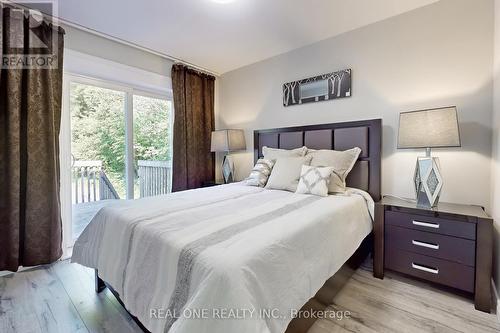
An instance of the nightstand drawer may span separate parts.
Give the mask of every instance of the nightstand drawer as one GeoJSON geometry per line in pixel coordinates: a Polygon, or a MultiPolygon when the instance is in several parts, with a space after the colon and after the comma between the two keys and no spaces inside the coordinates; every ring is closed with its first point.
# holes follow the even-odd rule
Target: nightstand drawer
{"type": "Polygon", "coordinates": [[[387,254],[398,250],[397,249],[408,251],[451,261],[470,266],[475,266],[475,241],[466,239],[426,232],[404,228],[392,225],[387,225],[385,230],[386,250],[387,254]]]}
{"type": "Polygon", "coordinates": [[[436,217],[391,211],[385,211],[385,223],[388,224],[407,228],[417,230],[464,238],[475,240],[476,236],[475,224],[445,219],[436,217]]]}
{"type": "Polygon", "coordinates": [[[397,250],[386,253],[385,266],[386,268],[420,278],[470,292],[474,292],[474,268],[469,266],[463,265],[448,261],[418,254],[400,250],[397,250]]]}

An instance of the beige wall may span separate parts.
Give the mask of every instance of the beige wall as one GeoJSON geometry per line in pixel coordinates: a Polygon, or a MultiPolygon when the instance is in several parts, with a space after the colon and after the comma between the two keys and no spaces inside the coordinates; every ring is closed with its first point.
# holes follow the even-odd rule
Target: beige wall
{"type": "Polygon", "coordinates": [[[220,109],[217,115],[217,127],[246,128],[248,151],[235,155],[238,179],[245,178],[253,164],[253,147],[252,130],[257,129],[383,117],[383,193],[413,197],[412,178],[416,157],[425,151],[404,151],[395,149],[399,112],[440,106],[457,105],[461,124],[462,149],[435,149],[434,154],[440,157],[445,183],[441,200],[462,203],[473,203],[490,207],[491,155],[492,77],[493,55],[493,0],[443,0],[439,2],[393,18],[224,74],[220,79],[220,109]],[[283,108],[281,91],[282,83],[345,68],[353,68],[353,97],[344,99],[283,108]]]}
{"type": "Polygon", "coordinates": [[[495,225],[496,232],[495,243],[495,264],[494,271],[497,288],[500,292],[500,134],[499,136],[500,130],[500,0],[495,0],[495,41],[494,45],[495,49],[494,54],[494,97],[493,126],[493,146],[492,169],[492,214],[494,219],[496,220],[495,225]]]}

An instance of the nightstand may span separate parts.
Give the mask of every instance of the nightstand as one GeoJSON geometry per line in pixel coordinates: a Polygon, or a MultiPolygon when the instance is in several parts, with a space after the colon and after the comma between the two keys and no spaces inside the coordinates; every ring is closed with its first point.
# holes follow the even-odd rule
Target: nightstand
{"type": "Polygon", "coordinates": [[[385,268],[414,277],[429,281],[469,293],[474,296],[475,308],[482,311],[491,312],[491,288],[493,233],[493,221],[480,206],[440,203],[437,207],[430,209],[417,207],[415,203],[391,197],[386,197],[375,205],[374,238],[374,276],[383,279],[385,268]]]}

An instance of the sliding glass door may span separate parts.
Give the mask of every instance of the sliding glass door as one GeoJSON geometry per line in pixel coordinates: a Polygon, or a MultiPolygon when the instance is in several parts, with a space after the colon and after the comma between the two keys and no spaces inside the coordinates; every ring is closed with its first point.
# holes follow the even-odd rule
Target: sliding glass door
{"type": "Polygon", "coordinates": [[[62,188],[63,216],[66,226],[65,238],[70,237],[73,243],[100,208],[106,206],[120,204],[120,199],[133,199],[169,193],[171,184],[172,102],[168,96],[103,81],[67,75],[65,82],[63,117],[61,140],[61,172],[62,188]]]}
{"type": "Polygon", "coordinates": [[[110,200],[115,200],[126,197],[125,150],[125,111],[126,93],[122,91],[104,88],[77,82],[71,82],[69,87],[71,124],[71,174],[72,220],[72,236],[75,241],[89,222],[91,217],[110,200]]]}

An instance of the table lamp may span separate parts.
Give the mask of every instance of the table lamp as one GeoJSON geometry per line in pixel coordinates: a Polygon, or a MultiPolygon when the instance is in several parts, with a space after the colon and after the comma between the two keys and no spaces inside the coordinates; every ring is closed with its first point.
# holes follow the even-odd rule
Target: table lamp
{"type": "Polygon", "coordinates": [[[398,149],[407,149],[426,148],[426,157],[418,157],[414,175],[414,184],[415,188],[417,205],[423,207],[431,208],[437,206],[443,184],[442,176],[439,167],[439,161],[437,157],[431,157],[431,148],[461,147],[457,110],[455,106],[440,108],[400,113],[398,141],[398,149]]]}
{"type": "Polygon", "coordinates": [[[231,152],[246,150],[246,143],[244,133],[244,131],[240,129],[225,129],[223,130],[217,130],[212,132],[211,139],[211,152],[223,152],[225,153],[222,165],[222,172],[224,180],[224,183],[231,183],[234,179],[234,163],[230,155],[231,152]]]}

